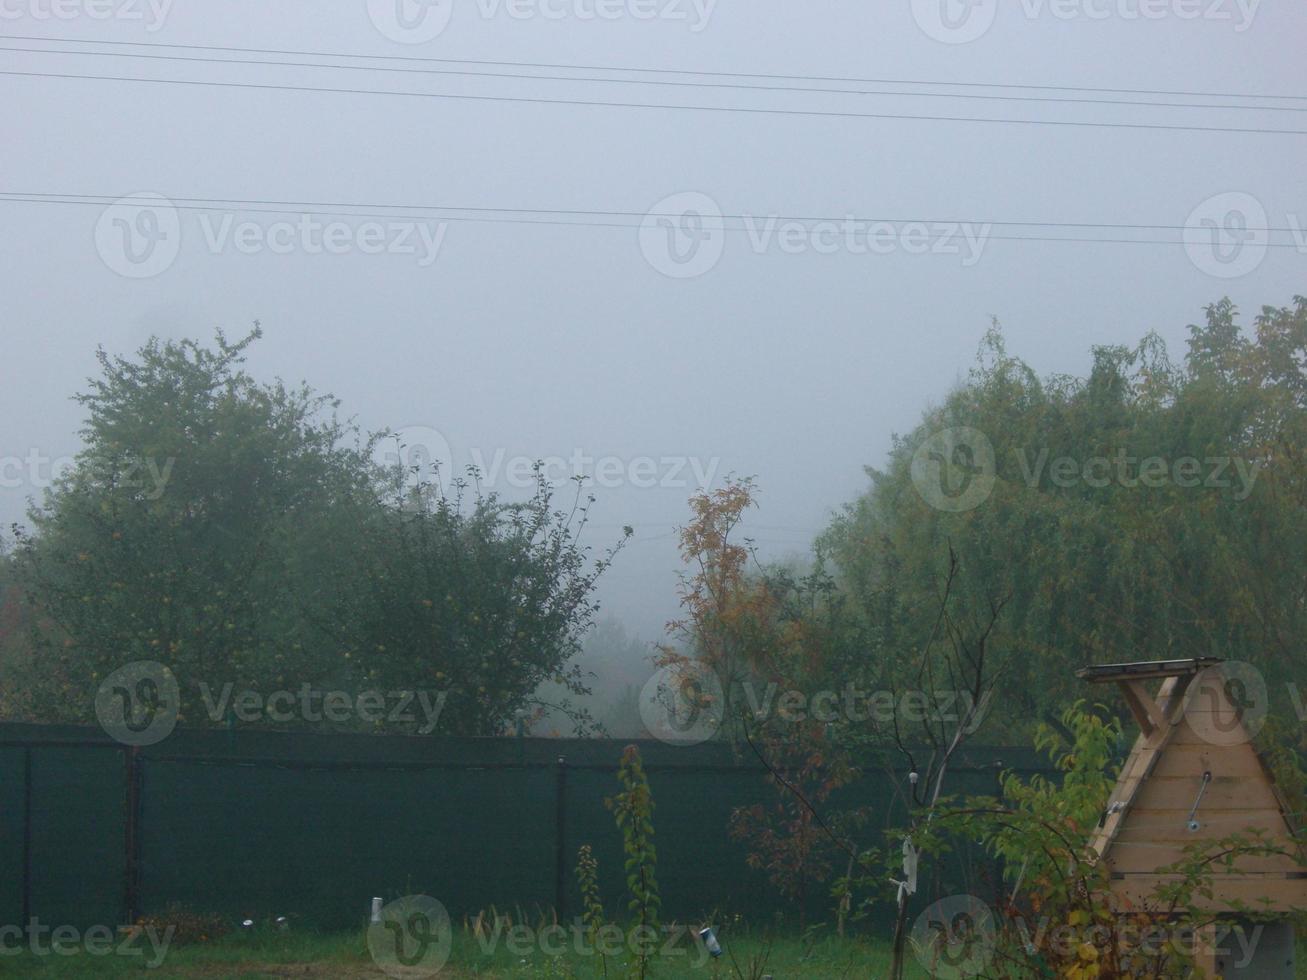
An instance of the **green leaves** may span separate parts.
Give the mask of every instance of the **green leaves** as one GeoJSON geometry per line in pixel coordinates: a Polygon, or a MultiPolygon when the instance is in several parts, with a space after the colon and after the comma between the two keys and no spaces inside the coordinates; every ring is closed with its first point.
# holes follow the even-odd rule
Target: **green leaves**
{"type": "MultiPolygon", "coordinates": [[[[337,400],[304,386],[256,383],[241,367],[248,348],[261,335],[257,329],[235,344],[219,333],[213,346],[153,339],[129,359],[99,352],[101,373],[77,399],[86,410],[85,448],[32,516],[33,531],[20,537],[14,575],[27,596],[43,666],[36,715],[45,719],[90,720],[95,677],[133,660],[160,661],[180,681],[182,724],[220,724],[201,699],[201,684],[267,694],[306,684],[339,692],[409,692],[446,695],[439,731],[463,734],[496,735],[543,681],[552,678],[573,693],[583,690],[579,671],[568,665],[593,617],[595,583],[622,543],[597,557],[577,542],[590,506],[574,500],[561,507],[538,471],[534,495],[512,504],[458,482],[451,497],[427,485],[411,498],[371,458],[377,440],[336,419],[337,400]]],[[[390,725],[406,731],[427,719],[390,725]]]]}
{"type": "Polygon", "coordinates": [[[102,373],[77,399],[87,411],[84,450],[31,516],[34,533],[20,537],[19,572],[36,615],[48,661],[58,662],[71,681],[72,691],[49,691],[44,716],[83,718],[89,711],[90,673],[104,674],[134,658],[167,663],[181,681],[183,721],[204,722],[196,691],[202,679],[255,687],[267,680],[275,657],[305,649],[307,626],[296,605],[293,555],[298,528],[362,471],[362,452],[342,446],[350,430],[329,414],[333,403],[304,388],[257,384],[239,368],[247,347],[260,335],[258,329],[232,345],[219,332],[214,350],[192,342],[150,342],[131,359],[98,354],[102,373]]]}
{"type": "MultiPolygon", "coordinates": [[[[581,669],[571,664],[598,609],[592,596],[599,576],[620,548],[621,541],[597,561],[577,541],[587,522],[589,505],[576,500],[569,509],[556,506],[553,490],[538,473],[536,492],[527,503],[509,503],[478,491],[469,502],[467,484],[455,480],[451,496],[434,489],[402,499],[375,494],[358,496],[342,504],[344,534],[328,538],[323,580],[326,612],[318,625],[352,661],[362,664],[367,683],[391,689],[423,689],[435,686],[448,692],[440,730],[469,735],[498,735],[517,710],[535,707],[535,691],[547,681],[567,694],[585,694],[581,669]]],[[[584,727],[586,716],[576,711],[572,718],[584,727]]]]}
{"type": "MultiPolygon", "coordinates": [[[[636,928],[657,930],[661,903],[656,876],[656,852],[653,842],[653,801],[638,748],[632,744],[624,750],[617,776],[623,790],[604,803],[614,813],[617,825],[622,833],[625,858],[624,863],[629,897],[628,908],[636,928]]],[[[637,954],[638,977],[645,977],[654,951],[639,943],[637,954]]]]}
{"type": "MultiPolygon", "coordinates": [[[[1160,339],[1152,333],[1135,346],[1096,346],[1085,377],[1042,377],[1006,350],[997,329],[988,334],[975,370],[900,440],[866,495],[849,505],[824,536],[842,588],[862,617],[872,662],[911,662],[913,645],[931,630],[944,558],[952,547],[959,559],[953,613],[958,619],[983,618],[995,594],[1013,597],[990,645],[1005,682],[989,717],[1004,719],[1004,738],[1027,738],[1037,720],[1051,718],[1079,695],[1073,669],[1087,662],[1124,662],[1149,656],[1211,654],[1255,664],[1282,701],[1307,621],[1307,608],[1291,584],[1307,577],[1307,299],[1298,298],[1290,308],[1263,310],[1251,330],[1240,329],[1236,308],[1226,300],[1210,307],[1204,324],[1193,326],[1183,364],[1173,363],[1160,339]],[[939,433],[965,430],[982,433],[993,449],[993,486],[984,501],[955,513],[931,504],[940,491],[913,457],[939,433]]],[[[973,472],[954,461],[944,481],[973,472]]]]}

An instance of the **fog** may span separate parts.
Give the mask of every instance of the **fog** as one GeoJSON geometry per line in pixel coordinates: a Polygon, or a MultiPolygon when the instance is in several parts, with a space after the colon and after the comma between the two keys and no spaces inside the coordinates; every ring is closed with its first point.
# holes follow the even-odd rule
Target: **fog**
{"type": "MultiPolygon", "coordinates": [[[[25,0],[4,5],[0,113],[0,320],[3,324],[0,521],[20,521],[55,461],[77,452],[80,409],[70,398],[96,370],[95,348],[128,354],[149,337],[241,336],[258,320],[266,335],[250,352],[249,372],[329,390],[360,426],[424,432],[455,470],[479,462],[489,488],[513,492],[515,460],[544,458],[594,477],[594,545],[614,542],[626,523],[637,533],[600,585],[604,612],[646,642],[677,612],[677,528],[690,495],[732,473],[757,476],[760,503],[745,528],[768,558],[803,554],[834,510],[863,491],[869,466],[966,372],[992,316],[1001,320],[1010,349],[1042,372],[1084,372],[1092,344],[1129,343],[1156,329],[1176,351],[1204,306],[1228,294],[1248,315],[1304,291],[1302,242],[1283,235],[1250,268],[1213,263],[1170,240],[1234,208],[1209,204],[1216,195],[1251,196],[1271,226],[1299,228],[1306,187],[1302,135],[1030,124],[1035,119],[1241,129],[1305,130],[1301,112],[939,98],[940,92],[1012,96],[1012,90],[857,84],[886,96],[368,71],[127,58],[132,53],[275,60],[271,54],[79,45],[66,39],[236,48],[354,55],[820,77],[1270,94],[1300,91],[1307,10],[1297,4],[1163,3],[1151,20],[1132,2],[1004,5],[984,34],[962,44],[931,37],[930,4],[863,5],[765,0],[617,5],[606,19],[592,0],[534,5],[455,0],[447,26],[432,38],[395,40],[383,4],[159,4],[61,5],[25,0]],[[215,202],[299,202],[276,213],[232,206],[176,211],[180,249],[153,275],[106,257],[106,204],[134,193],[215,202]],[[685,266],[642,214],[687,209],[687,201],[745,217],[685,266]],[[900,237],[874,251],[832,229],[826,240],[795,244],[769,215],[892,220],[900,237]],[[1081,223],[1106,229],[991,226],[983,243],[931,223],[1081,223]],[[334,255],[300,215],[350,227],[334,255]],[[414,224],[404,242],[387,227],[379,245],[358,227],[369,219],[414,224]],[[771,108],[767,113],[632,107],[630,103],[771,108]],[[1028,120],[1019,124],[873,117],[891,114],[1028,120]],[[244,85],[149,84],[110,77],[240,83],[244,85]],[[909,222],[927,222],[928,245],[913,248],[909,222]],[[346,88],[476,97],[356,94],[346,88]],[[1039,241],[1051,237],[1110,239],[1099,243],[1039,241]]],[[[1226,104],[1226,99],[1030,90],[1019,95],[1226,104]]],[[[541,75],[559,70],[452,65],[447,61],[348,63],[541,75]]],[[[710,78],[586,70],[571,75],[712,82],[710,78]]],[[[850,89],[848,84],[747,79],[746,83],[850,89]]]]}

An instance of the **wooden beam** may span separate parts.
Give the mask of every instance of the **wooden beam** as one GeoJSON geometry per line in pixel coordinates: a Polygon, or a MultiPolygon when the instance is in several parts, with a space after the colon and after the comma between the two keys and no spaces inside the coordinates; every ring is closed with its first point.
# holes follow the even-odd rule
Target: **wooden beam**
{"type": "Polygon", "coordinates": [[[1120,680],[1119,686],[1128,707],[1144,735],[1150,736],[1165,725],[1165,719],[1157,705],[1140,680],[1120,680]]]}
{"type": "Polygon", "coordinates": [[[1141,680],[1197,674],[1203,670],[1222,662],[1220,658],[1205,657],[1177,660],[1154,661],[1090,666],[1075,671],[1079,679],[1094,683],[1116,682],[1125,679],[1136,679],[1141,680]]]}

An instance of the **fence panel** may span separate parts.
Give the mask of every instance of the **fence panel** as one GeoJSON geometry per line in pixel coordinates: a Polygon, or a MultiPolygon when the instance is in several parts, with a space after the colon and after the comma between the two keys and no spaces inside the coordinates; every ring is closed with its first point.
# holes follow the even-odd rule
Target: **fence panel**
{"type": "MultiPolygon", "coordinates": [[[[759,771],[716,772],[690,769],[654,769],[647,774],[653,798],[657,873],[664,919],[697,920],[715,911],[754,914],[764,907],[766,916],[776,911],[776,901],[766,901],[765,876],[746,867],[744,845],[727,838],[727,823],[734,808],[756,802],[769,791],[759,771]]],[[[608,911],[624,915],[626,898],[622,838],[604,801],[621,790],[615,772],[589,769],[570,772],[566,842],[568,911],[574,915],[580,908],[580,896],[574,873],[577,850],[583,844],[590,844],[599,863],[601,896],[608,911]]]]}
{"type": "Polygon", "coordinates": [[[325,928],[352,927],[364,921],[370,897],[423,893],[439,898],[456,917],[495,904],[553,904],[553,773],[546,769],[336,769],[146,760],[143,779],[140,893],[144,909],[151,911],[173,902],[235,916],[290,915],[325,928]]]}
{"type": "MultiPolygon", "coordinates": [[[[615,771],[624,742],[523,739],[422,739],[236,732],[184,732],[137,755],[139,797],[134,812],[136,875],[128,881],[128,768],[125,748],[85,730],[0,725],[0,925],[21,921],[23,906],[26,755],[30,754],[30,909],[43,925],[118,925],[134,897],[137,912],[156,912],[171,904],[234,918],[285,915],[328,929],[359,926],[372,898],[423,892],[441,900],[456,918],[493,906],[503,910],[559,907],[569,917],[582,908],[574,871],[578,847],[589,842],[599,860],[602,897],[610,914],[624,914],[625,892],[621,838],[603,801],[619,792],[615,771]],[[575,763],[559,767],[560,753],[575,763]]],[[[786,801],[757,766],[733,767],[724,746],[709,744],[681,750],[650,742],[642,745],[654,798],[656,843],[664,920],[736,914],[767,923],[779,912],[793,925],[800,910],[746,862],[747,846],[727,835],[735,808],[786,801]]],[[[887,756],[820,806],[824,814],[865,805],[871,814],[857,841],[864,846],[883,843],[882,829],[902,825],[906,773],[886,771],[897,761],[887,756]]],[[[972,842],[960,841],[956,855],[923,867],[920,899],[961,892],[988,895],[995,870],[972,842]]],[[[951,793],[993,793],[999,765],[1035,766],[1028,752],[977,748],[950,773],[951,793]]],[[[804,904],[810,922],[827,917],[832,905],[828,885],[812,887],[804,904]]],[[[832,874],[843,874],[845,858],[836,854],[832,874]]]]}
{"type": "Polygon", "coordinates": [[[0,925],[21,923],[24,913],[23,891],[24,885],[24,838],[26,801],[25,772],[25,748],[0,748],[0,844],[0,910],[0,925]]]}
{"type": "Polygon", "coordinates": [[[117,926],[122,920],[126,890],[126,839],[125,750],[99,747],[41,747],[32,748],[31,795],[31,915],[45,925],[71,925],[83,930],[93,925],[117,926]]]}

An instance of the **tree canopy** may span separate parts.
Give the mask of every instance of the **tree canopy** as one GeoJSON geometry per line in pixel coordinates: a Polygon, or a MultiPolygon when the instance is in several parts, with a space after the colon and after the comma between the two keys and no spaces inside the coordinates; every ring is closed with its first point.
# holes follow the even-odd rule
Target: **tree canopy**
{"type": "Polygon", "coordinates": [[[446,497],[435,474],[389,471],[373,462],[372,448],[385,434],[364,435],[337,416],[338,402],[305,386],[257,382],[242,368],[247,349],[260,335],[258,328],[235,344],[219,333],[215,345],[152,340],[131,359],[99,353],[101,372],[76,399],[85,408],[84,449],[31,514],[31,530],[16,529],[18,544],[10,573],[22,587],[32,647],[30,713],[41,718],[88,719],[98,682],[126,662],[164,664],[180,682],[182,723],[217,724],[210,692],[225,687],[268,694],[309,683],[318,689],[439,692],[444,697],[441,730],[479,735],[499,730],[545,678],[581,691],[580,676],[568,666],[596,609],[592,593],[615,548],[595,560],[578,540],[590,503],[578,499],[557,510],[553,490],[542,478],[529,501],[505,502],[460,478],[446,497]]]}

